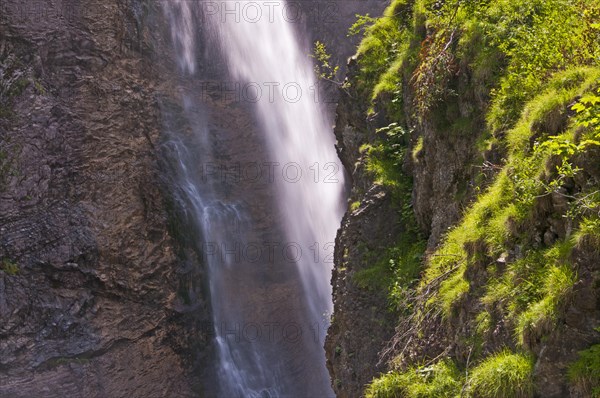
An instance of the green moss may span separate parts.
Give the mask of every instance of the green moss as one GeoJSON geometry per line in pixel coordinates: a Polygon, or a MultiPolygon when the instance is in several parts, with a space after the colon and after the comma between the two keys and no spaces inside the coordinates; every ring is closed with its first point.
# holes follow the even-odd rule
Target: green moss
{"type": "Polygon", "coordinates": [[[34,82],[34,87],[36,91],[39,95],[46,95],[47,93],[47,91],[40,81],[36,80],[34,82]]]}
{"type": "Polygon", "coordinates": [[[57,357],[49,359],[47,363],[50,368],[53,368],[58,366],[72,364],[85,365],[91,363],[91,358],[83,356],[77,356],[73,357],[57,357]]]}
{"type": "Polygon", "coordinates": [[[417,141],[412,151],[412,158],[414,162],[418,162],[418,157],[422,150],[423,150],[424,144],[424,139],[421,135],[417,140],[417,141]]]}
{"type": "Polygon", "coordinates": [[[384,258],[377,261],[374,261],[369,258],[366,259],[367,265],[366,267],[357,271],[353,276],[353,280],[360,288],[373,291],[386,291],[389,287],[393,273],[393,262],[384,255],[384,258]]]}
{"type": "Polygon", "coordinates": [[[508,351],[504,351],[487,358],[472,370],[468,383],[468,390],[471,396],[482,398],[527,398],[533,396],[533,380],[532,376],[533,372],[534,362],[531,357],[521,354],[508,351]]]}
{"type": "Polygon", "coordinates": [[[17,275],[20,269],[17,263],[14,262],[9,259],[5,258],[0,263],[0,271],[2,271],[11,276],[17,275]]]}
{"type": "Polygon", "coordinates": [[[416,235],[410,234],[403,234],[397,244],[387,249],[386,253],[377,261],[372,261],[373,255],[367,254],[365,261],[369,264],[367,267],[356,272],[353,277],[354,282],[362,288],[375,291],[389,291],[391,308],[397,308],[402,304],[398,302],[399,294],[398,290],[409,286],[418,276],[420,272],[422,263],[422,258],[425,248],[425,242],[416,235]]]}
{"type": "Polygon", "coordinates": [[[359,209],[361,204],[361,202],[357,200],[357,201],[352,202],[350,205],[350,211],[353,212],[359,209]]]}
{"type": "Polygon", "coordinates": [[[22,77],[20,78],[19,78],[13,83],[8,91],[8,96],[11,97],[15,97],[21,95],[23,92],[30,84],[31,83],[28,78],[22,77]]]}
{"type": "Polygon", "coordinates": [[[389,292],[390,308],[398,308],[400,304],[401,291],[414,282],[420,273],[423,254],[425,250],[425,241],[422,237],[416,222],[411,204],[412,182],[408,176],[402,171],[402,164],[407,151],[409,135],[406,130],[398,123],[392,123],[388,126],[375,131],[380,138],[372,145],[364,145],[359,149],[366,157],[366,169],[371,175],[375,183],[380,184],[388,188],[391,194],[394,205],[399,214],[399,221],[404,229],[395,245],[384,249],[386,254],[379,256],[372,256],[366,259],[367,266],[354,274],[354,280],[362,288],[373,290],[383,290],[389,292]]]}
{"type": "Polygon", "coordinates": [[[581,394],[595,398],[600,398],[600,344],[597,344],[590,347],[589,349],[579,352],[577,360],[568,367],[568,377],[570,382],[581,394]]]}

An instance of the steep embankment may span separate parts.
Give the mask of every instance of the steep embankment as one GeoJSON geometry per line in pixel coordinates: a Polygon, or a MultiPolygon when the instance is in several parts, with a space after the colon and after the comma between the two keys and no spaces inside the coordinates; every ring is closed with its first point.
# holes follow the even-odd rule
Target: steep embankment
{"type": "Polygon", "coordinates": [[[161,121],[156,96],[159,71],[151,61],[166,50],[159,47],[161,31],[150,27],[149,16],[158,12],[136,2],[22,2],[9,0],[0,3],[0,370],[0,397],[192,396],[193,378],[189,377],[196,345],[202,341],[201,330],[183,311],[182,299],[190,281],[196,278],[183,268],[169,230],[157,164],[161,121]]]}
{"type": "Polygon", "coordinates": [[[326,345],[334,387],[339,397],[443,397],[466,396],[489,397],[586,397],[599,395],[600,291],[600,91],[600,8],[594,1],[461,1],[395,0],[381,19],[363,19],[364,37],[343,89],[344,95],[338,107],[336,129],[341,157],[353,180],[351,201],[338,237],[333,281],[335,310],[326,345]]]}

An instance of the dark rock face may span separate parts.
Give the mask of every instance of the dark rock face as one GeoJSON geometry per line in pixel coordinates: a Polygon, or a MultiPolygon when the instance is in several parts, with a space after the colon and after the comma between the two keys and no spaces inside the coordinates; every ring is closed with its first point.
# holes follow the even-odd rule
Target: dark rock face
{"type": "MultiPolygon", "coordinates": [[[[470,200],[474,198],[477,177],[488,177],[481,165],[482,161],[476,142],[485,125],[484,114],[481,110],[487,108],[487,97],[477,92],[477,84],[473,82],[467,65],[460,65],[460,70],[450,83],[460,95],[450,96],[427,112],[421,121],[413,116],[407,121],[413,130],[413,142],[422,139],[422,148],[415,157],[408,156],[404,164],[413,178],[413,202],[415,216],[421,228],[428,236],[428,249],[433,250],[440,241],[444,233],[459,221],[470,200]],[[467,127],[457,127],[457,121],[466,121],[467,127]]],[[[409,107],[414,103],[412,90],[404,91],[405,115],[413,115],[412,111],[409,107]]],[[[501,159],[488,159],[491,167],[501,164],[501,159]]]]}
{"type": "Polygon", "coordinates": [[[396,217],[392,208],[390,196],[379,186],[373,186],[365,196],[361,207],[355,211],[347,214],[342,223],[342,228],[336,240],[335,261],[337,265],[333,275],[335,305],[334,320],[328,332],[326,347],[328,354],[328,366],[333,379],[332,381],[337,397],[356,397],[360,396],[366,384],[376,375],[384,370],[386,364],[380,361],[380,352],[392,336],[394,329],[393,315],[386,314],[387,296],[385,291],[374,292],[357,286],[353,278],[356,272],[366,267],[371,259],[366,259],[365,250],[383,251],[385,242],[391,244],[392,236],[397,236],[400,225],[391,221],[396,217]],[[353,333],[359,329],[362,333],[353,333]]]}
{"type": "MultiPolygon", "coordinates": [[[[363,154],[358,150],[362,144],[374,142],[377,122],[365,119],[366,110],[363,103],[354,99],[356,92],[351,96],[342,94],[337,110],[335,131],[340,157],[352,182],[349,202],[360,201],[360,207],[347,211],[337,236],[332,280],[334,303],[333,321],[328,333],[325,345],[333,387],[337,397],[361,397],[365,385],[385,369],[385,361],[380,361],[382,350],[394,334],[395,315],[387,310],[387,291],[375,291],[359,286],[354,278],[357,272],[368,267],[385,256],[386,248],[392,246],[403,229],[397,208],[393,206],[391,195],[386,188],[376,184],[366,172],[363,154]]],[[[355,63],[350,62],[349,79],[353,76],[355,63]]]]}
{"type": "Polygon", "coordinates": [[[0,188],[0,259],[19,268],[15,273],[0,272],[0,397],[193,396],[193,379],[189,377],[194,350],[189,346],[202,341],[196,319],[183,313],[178,290],[183,279],[176,245],[168,231],[168,219],[161,188],[155,146],[160,134],[160,117],[154,95],[158,75],[148,58],[130,44],[148,45],[148,29],[143,30],[132,4],[110,1],[86,3],[70,2],[26,3],[5,0],[0,5],[0,59],[4,89],[0,124],[3,182],[0,188]]]}

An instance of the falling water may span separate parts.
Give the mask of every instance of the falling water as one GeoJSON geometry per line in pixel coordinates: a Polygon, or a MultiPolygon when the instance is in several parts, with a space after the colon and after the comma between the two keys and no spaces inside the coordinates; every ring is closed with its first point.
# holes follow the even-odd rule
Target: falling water
{"type": "MultiPolygon", "coordinates": [[[[239,242],[243,245],[265,237],[270,233],[256,230],[257,210],[249,206],[244,197],[223,193],[217,181],[198,177],[197,160],[218,160],[211,151],[217,138],[210,134],[206,115],[201,112],[202,106],[192,95],[182,94],[183,111],[193,135],[178,133],[171,122],[165,124],[170,155],[178,159],[178,177],[188,215],[196,220],[202,235],[204,249],[212,255],[206,257],[218,364],[215,370],[218,380],[217,394],[224,397],[331,397],[332,393],[322,345],[332,307],[330,281],[334,238],[343,213],[342,200],[343,173],[335,151],[335,144],[327,118],[318,102],[317,87],[310,60],[297,41],[293,27],[283,15],[284,3],[273,2],[257,3],[251,14],[243,14],[242,2],[227,2],[230,13],[214,13],[207,19],[221,47],[231,78],[255,90],[252,100],[269,159],[277,177],[264,190],[273,192],[277,206],[275,216],[285,242],[295,250],[293,268],[283,269],[281,259],[274,259],[279,268],[228,256],[221,246],[206,248],[215,242],[239,242]],[[269,330],[269,337],[255,331],[263,325],[279,325],[286,322],[299,326],[299,339],[292,341],[269,330]],[[281,270],[287,272],[286,284],[264,283],[281,270]],[[240,339],[239,335],[250,324],[255,332],[253,339],[240,339]]],[[[196,21],[202,4],[183,0],[170,0],[163,5],[170,23],[172,39],[181,71],[191,80],[196,72],[196,21]]]]}
{"type": "MultiPolygon", "coordinates": [[[[257,102],[257,110],[265,131],[272,158],[284,168],[283,178],[278,180],[279,202],[283,211],[288,238],[297,243],[305,250],[323,254],[325,246],[333,242],[343,211],[340,199],[342,195],[343,176],[335,148],[334,136],[318,101],[317,85],[314,77],[313,66],[306,52],[302,51],[295,36],[292,24],[286,20],[285,2],[279,2],[279,7],[272,7],[251,8],[239,7],[239,18],[225,14],[216,24],[232,75],[236,78],[249,83],[246,87],[254,87],[262,94],[257,102]]],[[[302,256],[299,267],[313,315],[316,319],[331,310],[330,267],[310,256],[302,256]]]]}

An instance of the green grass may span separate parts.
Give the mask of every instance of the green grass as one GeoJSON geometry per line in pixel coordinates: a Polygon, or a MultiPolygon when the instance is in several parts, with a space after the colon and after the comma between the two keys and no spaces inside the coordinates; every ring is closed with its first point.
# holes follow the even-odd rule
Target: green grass
{"type": "Polygon", "coordinates": [[[577,278],[569,261],[569,256],[573,247],[573,240],[568,240],[563,242],[559,242],[552,247],[544,251],[532,250],[523,258],[508,265],[506,272],[490,279],[480,300],[484,307],[491,311],[500,307],[506,321],[515,325],[515,341],[526,348],[530,348],[554,328],[561,314],[565,302],[577,278]]]}
{"type": "Polygon", "coordinates": [[[441,360],[430,366],[411,367],[402,372],[392,371],[373,380],[367,387],[365,391],[365,398],[457,398],[461,397],[494,398],[528,398],[533,397],[534,390],[533,381],[533,358],[527,355],[504,350],[488,357],[467,372],[460,370],[452,360],[448,359],[441,360]]]}
{"type": "Polygon", "coordinates": [[[436,297],[436,303],[441,307],[442,315],[446,318],[450,318],[453,314],[456,307],[469,291],[471,285],[464,279],[464,271],[465,267],[462,267],[445,281],[442,284],[436,297]]]}
{"type": "Polygon", "coordinates": [[[368,93],[368,98],[373,97],[374,88],[378,86],[377,91],[394,90],[395,86],[398,81],[395,75],[402,63],[401,58],[402,50],[401,46],[408,41],[409,28],[412,0],[393,0],[386,10],[381,18],[377,18],[374,23],[366,28],[364,37],[357,50],[358,60],[360,67],[359,76],[357,80],[360,89],[368,93]]]}
{"type": "Polygon", "coordinates": [[[580,243],[585,237],[591,237],[594,241],[600,245],[600,218],[584,218],[581,222],[578,230],[575,236],[575,242],[580,243]]]}
{"type": "Polygon", "coordinates": [[[529,346],[528,342],[534,342],[549,332],[554,327],[561,312],[561,308],[566,298],[571,291],[576,281],[576,276],[570,264],[563,265],[552,265],[544,270],[542,296],[540,300],[529,306],[527,310],[520,314],[517,321],[516,333],[518,342],[524,346],[529,346]]]}
{"type": "Polygon", "coordinates": [[[500,0],[474,10],[474,23],[486,38],[485,45],[501,52],[506,60],[498,86],[491,90],[492,100],[487,118],[492,131],[505,131],[511,128],[518,118],[525,103],[538,93],[553,72],[563,70],[572,65],[598,65],[598,42],[586,40],[590,35],[597,35],[593,26],[594,15],[581,19],[582,11],[597,12],[598,4],[592,0],[577,2],[566,0],[544,0],[526,1],[500,0]]]}
{"type": "MultiPolygon", "coordinates": [[[[417,163],[429,155],[421,129],[428,125],[445,140],[473,137],[473,147],[483,152],[493,148],[502,159],[478,196],[465,211],[460,221],[444,235],[441,244],[429,255],[420,276],[422,245],[413,251],[411,244],[398,243],[396,255],[391,251],[357,278],[365,283],[391,289],[390,300],[401,306],[403,289],[416,287],[416,296],[425,296],[426,308],[417,311],[437,310],[447,321],[453,321],[461,304],[467,306],[465,326],[483,337],[500,326],[513,333],[514,341],[505,344],[530,351],[556,327],[578,275],[570,257],[574,246],[592,241],[597,248],[600,237],[600,195],[593,194],[594,187],[586,187],[584,192],[569,192],[575,180],[578,187],[588,174],[580,169],[600,145],[600,3],[594,0],[508,0],[464,2],[427,0],[397,0],[366,31],[358,51],[358,73],[351,83],[371,109],[383,110],[392,123],[385,132],[389,137],[362,148],[367,157],[367,169],[376,181],[392,190],[403,221],[412,219],[410,204],[411,181],[401,171],[406,155],[417,163]],[[574,230],[549,242],[539,238],[545,232],[538,226],[540,209],[549,218],[567,220],[574,230]],[[565,208],[543,208],[545,199],[569,191],[565,208]],[[408,154],[408,136],[419,137],[408,154]],[[409,135],[407,125],[417,130],[409,135]],[[405,257],[416,259],[405,263],[405,257]]],[[[529,397],[533,392],[531,376],[533,359],[526,355],[505,351],[482,359],[479,352],[471,360],[479,365],[470,371],[467,393],[479,397],[529,397]]],[[[402,372],[393,372],[374,381],[367,390],[370,397],[418,396],[419,387],[426,391],[429,382],[420,378],[419,367],[402,372]]]]}
{"type": "Polygon", "coordinates": [[[531,100],[525,107],[519,122],[515,127],[507,133],[508,146],[512,155],[520,155],[532,149],[531,135],[540,132],[547,136],[562,133],[561,128],[567,130],[567,115],[570,111],[569,107],[576,99],[596,86],[600,77],[600,68],[576,68],[556,75],[549,84],[548,89],[531,100]]]}
{"type": "Polygon", "coordinates": [[[459,396],[463,384],[462,375],[451,360],[445,361],[441,361],[432,366],[412,368],[403,373],[391,372],[376,379],[368,386],[365,392],[365,398],[428,398],[432,397],[443,398],[450,398],[459,396]]]}
{"type": "Polygon", "coordinates": [[[534,362],[532,358],[526,355],[507,351],[503,351],[487,358],[472,370],[468,383],[468,387],[469,395],[480,398],[526,398],[533,397],[533,370],[534,362]]]}
{"type": "MultiPolygon", "coordinates": [[[[464,278],[465,272],[484,256],[490,264],[516,244],[531,246],[530,238],[522,232],[527,230],[527,222],[539,197],[560,189],[564,181],[562,174],[573,175],[577,173],[571,159],[589,149],[583,143],[576,144],[575,132],[579,127],[571,121],[557,122],[548,114],[567,114],[569,107],[578,98],[593,90],[598,83],[600,69],[580,68],[574,71],[559,74],[551,81],[552,89],[537,97],[527,105],[520,122],[507,135],[511,154],[505,167],[498,175],[495,181],[466,212],[460,224],[449,231],[440,247],[430,259],[420,286],[425,290],[429,284],[439,278],[444,277],[438,293],[428,302],[441,307],[445,316],[450,317],[455,304],[460,301],[468,290],[468,282],[464,278]],[[537,145],[532,145],[531,138],[537,128],[547,131],[548,127],[539,127],[545,125],[564,125],[565,131],[556,136],[539,136],[537,145]],[[550,160],[559,156],[563,166],[552,168],[550,160]],[[477,247],[477,258],[473,258],[468,247],[477,247]]],[[[548,292],[547,299],[539,301],[530,297],[521,301],[534,305],[519,319],[517,335],[521,344],[527,331],[546,331],[556,310],[556,300],[552,297],[563,297],[548,292]]],[[[514,279],[523,277],[517,269],[540,268],[533,255],[522,261],[518,261],[510,268],[515,276],[505,275],[503,279],[493,279],[491,285],[496,296],[504,292],[513,298],[517,292],[502,286],[517,286],[524,291],[530,290],[514,279]]],[[[544,283],[542,274],[557,269],[562,270],[566,279],[567,272],[565,268],[544,268],[536,278],[540,283],[544,283]]],[[[594,223],[583,220],[582,228],[594,231],[594,223]]],[[[600,203],[587,203],[590,209],[599,209],[600,203]]],[[[580,194],[590,202],[596,197],[580,194]]],[[[578,215],[566,213],[558,216],[576,217],[578,215]]],[[[493,300],[489,295],[482,300],[489,303],[493,300]]],[[[513,299],[510,305],[520,308],[513,299]]],[[[516,311],[512,311],[510,316],[516,316],[516,311]]]]}
{"type": "Polygon", "coordinates": [[[577,360],[569,366],[568,373],[569,382],[582,394],[593,398],[600,398],[600,344],[597,344],[590,347],[589,349],[579,352],[577,360]]]}
{"type": "Polygon", "coordinates": [[[357,201],[353,201],[350,205],[350,211],[353,212],[359,209],[361,204],[361,203],[358,199],[357,201]]]}

